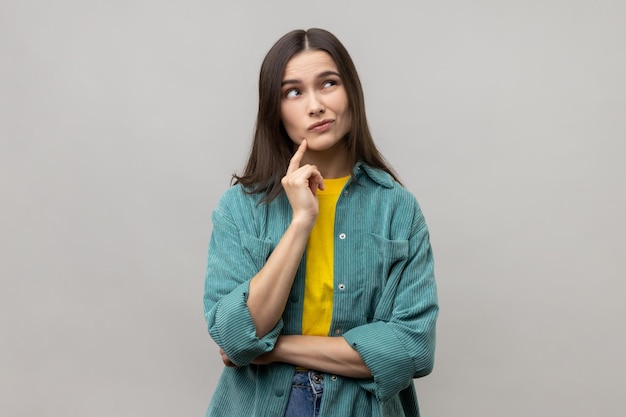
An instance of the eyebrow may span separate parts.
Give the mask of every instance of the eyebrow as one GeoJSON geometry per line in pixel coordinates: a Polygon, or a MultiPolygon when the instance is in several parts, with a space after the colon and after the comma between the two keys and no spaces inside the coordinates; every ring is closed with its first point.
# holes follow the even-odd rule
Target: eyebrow
{"type": "MultiPolygon", "coordinates": [[[[324,78],[333,75],[338,77],[341,78],[341,76],[338,72],[330,70],[322,72],[315,77],[317,78],[324,78]]],[[[286,85],[289,84],[301,84],[302,82],[301,80],[295,79],[286,79],[281,82],[281,87],[286,85]]]]}

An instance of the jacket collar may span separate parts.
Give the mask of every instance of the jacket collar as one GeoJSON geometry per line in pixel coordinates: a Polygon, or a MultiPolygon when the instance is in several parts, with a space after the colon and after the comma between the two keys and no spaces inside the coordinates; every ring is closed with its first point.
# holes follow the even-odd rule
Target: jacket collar
{"type": "Polygon", "coordinates": [[[392,176],[384,171],[380,169],[374,168],[362,162],[357,162],[353,170],[353,176],[357,181],[361,175],[366,175],[372,180],[376,183],[384,187],[389,188],[393,188],[394,184],[394,180],[392,176]]]}

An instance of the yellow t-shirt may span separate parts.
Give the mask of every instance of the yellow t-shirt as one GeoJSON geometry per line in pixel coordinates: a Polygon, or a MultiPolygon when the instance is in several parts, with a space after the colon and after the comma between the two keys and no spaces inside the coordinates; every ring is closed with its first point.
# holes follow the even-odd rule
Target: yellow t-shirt
{"type": "Polygon", "coordinates": [[[341,178],[324,180],[324,190],[318,190],[319,212],[316,222],[309,236],[306,252],[306,272],[302,327],[302,335],[328,336],[332,318],[334,278],[334,229],[336,205],[342,190],[350,176],[341,178]]]}

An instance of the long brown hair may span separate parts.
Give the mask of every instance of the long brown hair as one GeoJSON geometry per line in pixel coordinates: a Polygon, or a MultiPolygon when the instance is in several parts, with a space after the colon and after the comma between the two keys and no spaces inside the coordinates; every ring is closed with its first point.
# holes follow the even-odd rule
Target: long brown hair
{"type": "Polygon", "coordinates": [[[307,30],[294,30],[281,37],[268,52],[261,66],[259,81],[259,100],[255,134],[250,153],[244,172],[241,176],[233,175],[234,184],[241,183],[248,193],[266,193],[262,201],[269,202],[276,198],[282,191],[281,179],[284,175],[294,151],[294,144],[287,134],[281,121],[281,83],[286,65],[293,56],[305,50],[319,50],[327,52],[334,60],[346,89],[352,124],[349,131],[344,139],[352,165],[360,161],[388,172],[395,180],[399,182],[396,174],[382,156],[375,145],[367,123],[363,91],[355,66],[346,49],[334,35],[323,29],[314,28],[307,30]]]}

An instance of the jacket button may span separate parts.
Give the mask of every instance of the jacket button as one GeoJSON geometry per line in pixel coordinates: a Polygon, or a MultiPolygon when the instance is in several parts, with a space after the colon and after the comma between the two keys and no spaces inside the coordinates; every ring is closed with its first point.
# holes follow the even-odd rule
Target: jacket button
{"type": "Polygon", "coordinates": [[[342,240],[346,238],[346,234],[345,233],[341,233],[340,235],[339,233],[339,238],[342,239],[342,240]]]}
{"type": "Polygon", "coordinates": [[[342,283],[338,285],[339,290],[343,290],[341,291],[345,290],[345,284],[342,283]]]}
{"type": "Polygon", "coordinates": [[[275,391],[275,395],[278,397],[282,397],[284,395],[284,391],[281,389],[276,389],[275,391]]]}

